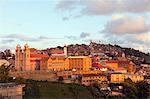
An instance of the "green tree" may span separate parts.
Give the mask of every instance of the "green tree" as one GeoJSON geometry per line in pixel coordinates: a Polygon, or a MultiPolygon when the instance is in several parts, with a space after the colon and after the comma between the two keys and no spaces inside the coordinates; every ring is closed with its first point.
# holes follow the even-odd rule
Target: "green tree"
{"type": "Polygon", "coordinates": [[[124,86],[123,91],[123,92],[127,98],[132,99],[136,99],[137,97],[137,88],[135,83],[131,81],[133,80],[129,79],[131,78],[127,78],[127,80],[126,78],[123,84],[123,88],[124,86]]]}
{"type": "Polygon", "coordinates": [[[69,86],[69,91],[72,92],[73,96],[74,99],[79,99],[79,93],[81,90],[80,86],[78,85],[71,84],[71,86],[69,86]]]}
{"type": "Polygon", "coordinates": [[[147,99],[150,94],[150,86],[146,81],[142,81],[137,83],[138,94],[137,94],[139,99],[144,98],[142,99],[147,99]]]}
{"type": "Polygon", "coordinates": [[[11,69],[11,65],[6,65],[4,64],[0,66],[0,81],[1,83],[10,82],[13,80],[12,77],[9,77],[9,72],[11,69]]]}
{"type": "Polygon", "coordinates": [[[26,82],[26,80],[25,79],[21,77],[17,77],[14,81],[17,83],[21,84],[25,84],[26,82]]]}
{"type": "Polygon", "coordinates": [[[26,98],[29,99],[27,98],[31,98],[35,99],[40,98],[40,94],[39,89],[38,81],[30,80],[26,80],[26,84],[25,82],[26,86],[25,88],[24,91],[25,89],[26,98]]]}
{"type": "Polygon", "coordinates": [[[59,76],[58,81],[62,83],[64,80],[65,79],[61,76],[59,76]]]}
{"type": "Polygon", "coordinates": [[[98,99],[103,96],[102,95],[102,94],[99,90],[99,89],[93,86],[91,86],[90,85],[89,90],[92,95],[94,99],[98,99]]]}
{"type": "Polygon", "coordinates": [[[10,49],[6,49],[4,52],[6,57],[11,57],[12,53],[11,55],[11,50],[10,49]]]}

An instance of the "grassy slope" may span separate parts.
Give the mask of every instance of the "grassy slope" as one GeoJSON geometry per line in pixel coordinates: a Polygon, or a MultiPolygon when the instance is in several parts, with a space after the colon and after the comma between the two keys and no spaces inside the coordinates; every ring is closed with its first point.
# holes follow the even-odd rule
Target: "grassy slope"
{"type": "Polygon", "coordinates": [[[37,93],[35,95],[34,92],[31,91],[30,93],[32,93],[32,95],[26,94],[24,99],[92,99],[92,96],[90,92],[87,88],[87,87],[82,86],[74,84],[64,84],[58,83],[44,82],[34,82],[34,84],[36,83],[37,87],[35,88],[33,87],[29,90],[34,90],[32,91],[39,90],[35,92],[37,93]]]}

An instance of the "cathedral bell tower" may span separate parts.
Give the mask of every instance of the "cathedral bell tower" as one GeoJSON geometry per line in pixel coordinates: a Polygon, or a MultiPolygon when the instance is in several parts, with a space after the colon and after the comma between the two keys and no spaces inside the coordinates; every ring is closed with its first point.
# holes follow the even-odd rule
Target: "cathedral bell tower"
{"type": "Polygon", "coordinates": [[[28,45],[29,44],[25,44],[24,47],[23,60],[23,69],[26,71],[30,71],[31,70],[30,61],[30,49],[28,45]]]}
{"type": "Polygon", "coordinates": [[[20,71],[22,67],[21,62],[20,63],[21,59],[21,55],[22,53],[20,45],[19,44],[16,46],[15,55],[15,69],[20,71]]]}

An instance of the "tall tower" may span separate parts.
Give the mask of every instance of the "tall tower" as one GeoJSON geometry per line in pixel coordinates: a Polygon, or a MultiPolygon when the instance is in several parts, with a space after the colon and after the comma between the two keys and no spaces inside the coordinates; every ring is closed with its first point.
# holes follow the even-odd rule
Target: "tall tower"
{"type": "Polygon", "coordinates": [[[23,60],[23,69],[26,71],[30,71],[31,70],[30,66],[31,68],[30,63],[30,49],[27,43],[26,45],[25,43],[24,47],[23,60]]]}
{"type": "Polygon", "coordinates": [[[15,55],[15,66],[16,70],[21,70],[21,66],[20,61],[21,59],[20,54],[22,54],[20,45],[19,44],[16,46],[15,55]]]}
{"type": "Polygon", "coordinates": [[[92,57],[93,53],[93,49],[94,51],[93,44],[92,40],[90,40],[90,45],[89,43],[90,50],[90,54],[92,57]]]}
{"type": "Polygon", "coordinates": [[[125,53],[123,51],[122,56],[124,59],[125,57],[125,53]]]}
{"type": "Polygon", "coordinates": [[[65,44],[64,49],[64,54],[66,58],[67,56],[67,46],[65,44]]]}

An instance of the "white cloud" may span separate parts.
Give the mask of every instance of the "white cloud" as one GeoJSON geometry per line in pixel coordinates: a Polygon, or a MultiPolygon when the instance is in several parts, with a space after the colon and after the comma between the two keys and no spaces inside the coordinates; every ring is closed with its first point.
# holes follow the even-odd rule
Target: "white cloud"
{"type": "Polygon", "coordinates": [[[0,51],[5,51],[3,50],[9,49],[14,53],[15,52],[15,48],[14,47],[6,46],[0,46],[0,51]]]}
{"type": "Polygon", "coordinates": [[[143,52],[145,51],[144,46],[138,46],[136,47],[135,48],[135,49],[140,51],[143,52]]]}
{"type": "Polygon", "coordinates": [[[105,32],[117,34],[122,34],[120,35],[125,34],[133,34],[142,33],[150,31],[150,26],[148,23],[147,25],[144,17],[131,17],[133,18],[126,16],[119,17],[121,16],[117,17],[116,19],[116,17],[111,19],[111,20],[106,23],[105,28],[103,32],[105,32]]]}
{"type": "Polygon", "coordinates": [[[69,10],[72,10],[75,6],[76,0],[62,0],[58,2],[56,6],[56,9],[58,9],[62,11],[67,10],[65,9],[69,10]]]}
{"type": "Polygon", "coordinates": [[[81,32],[83,33],[79,33],[81,34],[78,36],[69,35],[71,36],[66,36],[64,37],[68,39],[75,40],[84,39],[90,36],[90,33],[85,32],[81,32]]]}
{"type": "Polygon", "coordinates": [[[132,34],[118,35],[107,33],[105,34],[103,38],[104,38],[104,39],[107,43],[116,44],[117,44],[123,47],[134,48],[143,52],[150,52],[150,31],[149,33],[137,34],[132,34]]]}
{"type": "Polygon", "coordinates": [[[0,38],[14,39],[18,39],[22,41],[35,41],[36,39],[23,34],[7,34],[9,35],[0,36],[0,38]]]}
{"type": "MultiPolygon", "coordinates": [[[[6,35],[0,36],[0,38],[5,39],[10,39],[14,41],[17,40],[24,41],[28,41],[33,42],[45,40],[52,39],[62,39],[60,38],[56,38],[45,36],[32,37],[22,34],[10,34],[6,35]]],[[[4,41],[5,41],[5,40],[4,39],[4,41]]]]}
{"type": "Polygon", "coordinates": [[[135,36],[135,39],[141,41],[145,42],[149,42],[150,44],[150,32],[148,33],[140,34],[135,36]]]}
{"type": "Polygon", "coordinates": [[[90,36],[90,33],[83,32],[80,34],[80,38],[85,38],[90,36]]]}
{"type": "Polygon", "coordinates": [[[57,9],[63,11],[71,11],[71,12],[79,8],[80,8],[80,13],[83,15],[104,15],[116,13],[128,12],[133,13],[141,13],[150,12],[150,0],[61,0],[56,6],[57,9]]]}
{"type": "Polygon", "coordinates": [[[0,43],[5,44],[10,43],[8,44],[15,42],[15,40],[11,39],[5,39],[0,41],[2,42],[0,43]]]}

